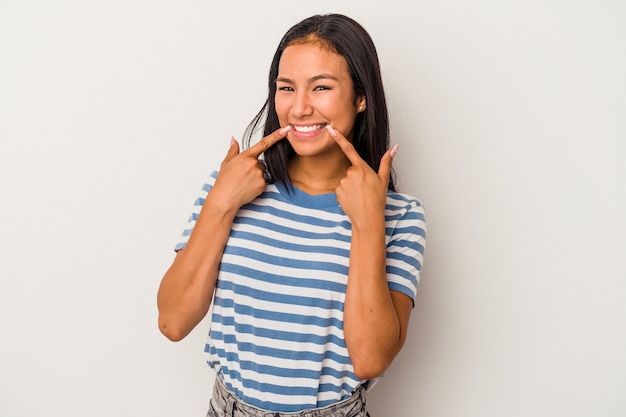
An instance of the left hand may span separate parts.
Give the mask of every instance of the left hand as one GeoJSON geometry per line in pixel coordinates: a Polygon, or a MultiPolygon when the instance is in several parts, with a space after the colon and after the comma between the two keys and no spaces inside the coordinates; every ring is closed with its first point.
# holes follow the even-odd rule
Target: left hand
{"type": "Polygon", "coordinates": [[[336,142],[351,163],[351,167],[348,168],[346,175],[340,182],[336,190],[336,197],[339,204],[354,225],[368,225],[375,217],[384,216],[389,179],[393,158],[397,150],[397,145],[382,156],[378,172],[374,171],[360,156],[354,147],[340,132],[328,125],[327,127],[330,135],[336,142]]]}

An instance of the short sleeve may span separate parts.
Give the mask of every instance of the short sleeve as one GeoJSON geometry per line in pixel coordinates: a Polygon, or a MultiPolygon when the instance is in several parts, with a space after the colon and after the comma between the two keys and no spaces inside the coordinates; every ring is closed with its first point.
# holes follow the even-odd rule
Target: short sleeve
{"type": "Polygon", "coordinates": [[[175,246],[174,250],[177,251],[184,249],[188,241],[200,213],[206,197],[212,188],[217,177],[217,171],[214,171],[203,185],[198,196],[195,200],[191,214],[188,219],[187,223],[178,241],[175,246]]]}
{"type": "Polygon", "coordinates": [[[386,270],[389,289],[403,293],[411,298],[415,304],[417,292],[424,256],[426,241],[426,225],[424,208],[420,201],[405,194],[397,193],[390,193],[387,198],[386,215],[387,241],[387,251],[386,270]]]}

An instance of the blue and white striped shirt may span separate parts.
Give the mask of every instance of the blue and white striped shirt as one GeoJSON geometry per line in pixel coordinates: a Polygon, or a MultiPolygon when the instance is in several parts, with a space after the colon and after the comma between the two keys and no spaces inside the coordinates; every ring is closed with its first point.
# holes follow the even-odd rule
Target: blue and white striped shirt
{"type": "MultiPolygon", "coordinates": [[[[279,184],[268,184],[264,193],[240,209],[235,219],[222,259],[213,304],[211,327],[205,350],[208,356],[207,362],[224,381],[227,387],[247,403],[262,409],[279,412],[294,412],[317,407],[323,407],[347,398],[363,382],[355,376],[343,334],[343,313],[348,274],[351,228],[350,220],[338,205],[335,194],[309,195],[294,187],[293,191],[288,191],[279,184]]],[[[389,288],[415,299],[423,257],[425,241],[424,209],[419,201],[405,194],[388,192],[386,211],[387,275],[389,288]]],[[[187,226],[175,250],[184,249],[205,199],[217,176],[215,171],[203,187],[187,226]]]]}

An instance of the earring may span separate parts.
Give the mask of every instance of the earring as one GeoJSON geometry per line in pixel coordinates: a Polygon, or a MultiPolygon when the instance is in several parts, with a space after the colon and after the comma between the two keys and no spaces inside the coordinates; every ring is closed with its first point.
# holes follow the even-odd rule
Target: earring
{"type": "Polygon", "coordinates": [[[362,105],[358,107],[360,108],[357,110],[362,111],[364,110],[364,106],[362,105]]]}

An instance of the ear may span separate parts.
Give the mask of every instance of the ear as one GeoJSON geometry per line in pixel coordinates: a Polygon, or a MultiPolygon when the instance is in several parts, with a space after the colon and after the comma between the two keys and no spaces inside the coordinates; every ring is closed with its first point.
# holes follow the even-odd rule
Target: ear
{"type": "Polygon", "coordinates": [[[359,112],[359,113],[365,110],[367,106],[366,105],[366,101],[365,96],[358,96],[356,102],[357,112],[359,112]]]}

